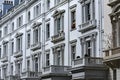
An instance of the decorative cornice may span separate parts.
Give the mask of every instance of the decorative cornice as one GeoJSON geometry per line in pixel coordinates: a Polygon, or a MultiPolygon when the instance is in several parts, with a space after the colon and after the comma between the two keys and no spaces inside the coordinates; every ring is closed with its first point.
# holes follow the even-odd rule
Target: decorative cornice
{"type": "Polygon", "coordinates": [[[32,28],[35,28],[41,25],[43,23],[39,22],[34,22],[32,26],[32,28]]]}
{"type": "Polygon", "coordinates": [[[75,4],[69,7],[71,9],[77,7],[77,4],[75,4]]]}
{"type": "Polygon", "coordinates": [[[62,44],[59,44],[55,46],[52,47],[53,50],[57,48],[64,47],[65,45],[65,43],[60,43],[62,44]]]}
{"type": "Polygon", "coordinates": [[[18,5],[12,8],[8,13],[3,16],[2,17],[0,21],[0,25],[1,25],[8,21],[19,13],[27,8],[29,7],[27,6],[29,6],[35,2],[39,0],[29,0],[31,1],[26,3],[25,1],[18,5]]]}
{"type": "Polygon", "coordinates": [[[46,22],[50,21],[50,18],[49,18],[44,21],[46,22]]]}
{"type": "Polygon", "coordinates": [[[3,40],[2,45],[3,43],[3,45],[8,43],[8,41],[3,40]]]}
{"type": "Polygon", "coordinates": [[[70,44],[76,43],[77,41],[77,39],[70,41],[70,44]]]}
{"type": "Polygon", "coordinates": [[[22,33],[17,33],[15,36],[16,38],[22,36],[24,34],[22,33]]]}
{"type": "Polygon", "coordinates": [[[53,14],[52,16],[54,17],[65,12],[65,10],[56,10],[53,14]]]}

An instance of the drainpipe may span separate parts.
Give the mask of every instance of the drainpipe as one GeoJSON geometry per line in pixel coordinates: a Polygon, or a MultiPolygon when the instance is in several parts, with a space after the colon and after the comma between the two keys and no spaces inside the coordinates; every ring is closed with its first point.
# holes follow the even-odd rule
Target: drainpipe
{"type": "Polygon", "coordinates": [[[44,69],[45,64],[44,59],[45,47],[45,0],[43,0],[43,5],[42,3],[43,7],[43,13],[42,24],[43,22],[42,27],[42,69],[44,69]]]}
{"type": "Polygon", "coordinates": [[[103,24],[102,18],[103,16],[103,12],[102,14],[103,10],[102,12],[103,8],[102,2],[104,1],[100,0],[98,2],[99,8],[98,6],[99,14],[99,56],[102,57],[103,56],[102,53],[102,46],[103,48],[102,41],[102,34],[103,32],[102,30],[103,26],[102,28],[103,24]]]}
{"type": "Polygon", "coordinates": [[[68,66],[71,66],[71,59],[70,61],[71,58],[69,58],[70,57],[72,57],[70,55],[70,47],[69,43],[70,39],[70,27],[69,22],[70,24],[69,19],[70,21],[69,16],[69,12],[70,12],[69,8],[70,4],[69,5],[70,0],[68,0],[68,59],[68,66]]]}

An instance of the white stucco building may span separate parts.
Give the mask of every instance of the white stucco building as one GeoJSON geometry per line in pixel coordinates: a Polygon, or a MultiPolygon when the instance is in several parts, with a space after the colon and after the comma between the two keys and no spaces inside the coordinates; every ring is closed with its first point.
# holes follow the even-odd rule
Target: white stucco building
{"type": "Polygon", "coordinates": [[[102,0],[25,0],[21,0],[20,4],[12,8],[6,15],[2,16],[1,20],[0,21],[0,57],[1,55],[0,62],[0,78],[6,80],[20,80],[18,79],[27,80],[81,80],[106,80],[106,69],[104,65],[102,63],[102,47],[101,43],[102,39],[102,28],[103,24],[102,20],[103,16],[102,11],[102,0]]]}

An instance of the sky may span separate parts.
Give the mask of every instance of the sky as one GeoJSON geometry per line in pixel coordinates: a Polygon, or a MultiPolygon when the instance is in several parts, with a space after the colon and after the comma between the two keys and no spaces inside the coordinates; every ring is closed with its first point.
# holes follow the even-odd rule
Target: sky
{"type": "Polygon", "coordinates": [[[0,7],[1,9],[1,5],[4,0],[0,0],[0,7]]]}
{"type": "Polygon", "coordinates": [[[0,4],[3,3],[1,2],[5,0],[0,0],[0,4]]]}

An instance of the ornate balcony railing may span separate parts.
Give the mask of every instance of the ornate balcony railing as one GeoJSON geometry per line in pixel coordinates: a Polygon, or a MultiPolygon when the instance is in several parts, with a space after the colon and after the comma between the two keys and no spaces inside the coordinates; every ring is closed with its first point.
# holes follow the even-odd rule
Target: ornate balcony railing
{"type": "Polygon", "coordinates": [[[85,23],[83,23],[80,25],[79,26],[79,30],[80,32],[84,32],[92,29],[96,27],[96,20],[94,19],[92,20],[91,20],[85,23]]]}
{"type": "Polygon", "coordinates": [[[83,57],[85,58],[80,58],[72,61],[72,65],[73,69],[74,67],[85,66],[96,66],[100,64],[102,64],[103,59],[98,57],[83,57]]]}
{"type": "Polygon", "coordinates": [[[31,50],[34,50],[42,48],[41,47],[41,42],[38,42],[31,45],[31,50]]]}
{"type": "Polygon", "coordinates": [[[52,42],[55,43],[61,41],[65,39],[65,33],[62,31],[58,33],[58,34],[51,37],[52,39],[51,43],[52,42]]]}
{"type": "Polygon", "coordinates": [[[21,77],[24,78],[39,78],[39,76],[43,73],[39,72],[31,71],[25,71],[27,72],[23,72],[21,77]]]}
{"type": "Polygon", "coordinates": [[[120,47],[116,47],[118,48],[115,48],[103,51],[105,52],[104,58],[104,62],[115,60],[119,59],[120,61],[120,47]]]}
{"type": "Polygon", "coordinates": [[[19,51],[18,51],[14,53],[14,57],[17,57],[15,58],[22,56],[23,55],[23,51],[21,50],[19,51]]]}
{"type": "Polygon", "coordinates": [[[69,66],[62,66],[56,65],[52,65],[48,67],[45,67],[44,69],[44,73],[42,74],[55,73],[67,73],[69,68],[72,68],[69,66]]]}
{"type": "Polygon", "coordinates": [[[20,76],[16,75],[10,75],[9,78],[9,80],[20,80],[20,76]]]}

